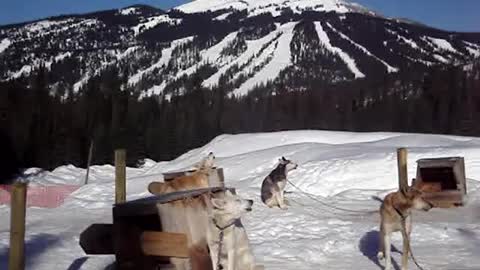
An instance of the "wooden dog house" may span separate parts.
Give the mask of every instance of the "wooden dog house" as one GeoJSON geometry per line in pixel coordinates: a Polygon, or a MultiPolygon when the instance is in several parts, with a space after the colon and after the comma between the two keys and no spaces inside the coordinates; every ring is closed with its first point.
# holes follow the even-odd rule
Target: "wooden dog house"
{"type": "MultiPolygon", "coordinates": [[[[208,222],[205,206],[212,197],[222,197],[227,189],[218,187],[168,193],[117,204],[113,208],[113,224],[94,224],[87,228],[80,236],[80,245],[87,254],[116,254],[115,269],[122,270],[186,270],[192,261],[191,269],[202,270],[209,270],[213,268],[205,241],[201,241],[207,235],[192,235],[192,228],[208,222]]],[[[235,189],[228,189],[234,194],[235,189]]]]}
{"type": "MultiPolygon", "coordinates": [[[[224,180],[223,169],[215,167],[215,172],[209,176],[209,188],[204,188],[158,195],[114,205],[113,210],[113,224],[94,224],[83,231],[80,237],[80,245],[87,254],[116,254],[115,269],[122,270],[140,269],[145,270],[186,270],[190,263],[193,270],[212,270],[212,265],[206,244],[203,239],[207,235],[192,235],[193,228],[208,223],[206,209],[212,197],[222,197],[227,189],[234,193],[236,189],[224,188],[224,180]]],[[[164,173],[164,181],[172,181],[179,176],[192,174],[195,170],[187,171],[172,172],[164,173]]],[[[153,185],[158,182],[153,182],[148,186],[153,185]]]]}
{"type": "Polygon", "coordinates": [[[459,206],[463,205],[464,197],[466,194],[466,182],[464,161],[464,157],[447,157],[443,158],[437,158],[421,159],[417,160],[417,171],[416,178],[412,184],[412,186],[424,192],[424,198],[432,203],[437,207],[445,208],[459,206]]]}

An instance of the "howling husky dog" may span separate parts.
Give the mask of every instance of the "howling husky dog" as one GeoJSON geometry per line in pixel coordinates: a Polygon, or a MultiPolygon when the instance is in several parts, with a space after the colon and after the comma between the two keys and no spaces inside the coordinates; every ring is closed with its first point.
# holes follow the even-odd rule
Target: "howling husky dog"
{"type": "Polygon", "coordinates": [[[279,159],[279,163],[275,169],[264,179],[261,188],[261,200],[269,207],[277,206],[283,209],[287,209],[284,197],[284,189],[286,185],[287,181],[287,173],[292,170],[296,169],[298,165],[289,160],[288,160],[283,157],[279,159]]]}
{"type": "Polygon", "coordinates": [[[380,249],[377,255],[379,260],[385,258],[385,270],[389,270],[392,268],[391,261],[391,243],[390,239],[392,232],[401,231],[403,237],[402,270],[406,270],[408,266],[408,259],[410,240],[410,234],[412,226],[411,215],[411,209],[428,211],[434,206],[430,203],[422,198],[422,192],[409,186],[406,192],[399,191],[390,193],[385,197],[381,205],[380,210],[381,219],[380,226],[380,249]]]}
{"type": "Polygon", "coordinates": [[[210,223],[207,232],[207,242],[210,250],[210,254],[214,270],[261,270],[263,267],[255,265],[254,257],[250,249],[248,237],[240,219],[242,215],[252,210],[253,201],[243,199],[227,190],[223,198],[212,198],[211,201],[212,206],[210,216],[210,223]]]}
{"type": "Polygon", "coordinates": [[[207,156],[195,165],[196,170],[193,174],[181,176],[167,182],[153,182],[149,184],[148,189],[150,193],[155,194],[162,194],[171,192],[188,190],[192,189],[205,188],[209,187],[209,176],[213,171],[215,156],[211,151],[207,156]]]}

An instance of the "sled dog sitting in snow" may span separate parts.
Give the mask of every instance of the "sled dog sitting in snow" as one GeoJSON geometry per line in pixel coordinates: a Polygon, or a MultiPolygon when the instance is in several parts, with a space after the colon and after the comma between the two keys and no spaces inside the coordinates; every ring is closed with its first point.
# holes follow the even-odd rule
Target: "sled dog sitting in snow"
{"type": "Polygon", "coordinates": [[[261,198],[262,202],[266,204],[269,208],[276,206],[280,207],[282,209],[287,209],[287,207],[284,196],[284,189],[287,183],[287,173],[292,170],[296,169],[298,165],[289,160],[288,160],[283,157],[279,159],[279,163],[275,169],[264,179],[261,188],[261,198]]]}
{"type": "Polygon", "coordinates": [[[207,241],[214,270],[263,270],[264,268],[255,264],[254,256],[251,251],[247,234],[240,220],[241,216],[252,210],[253,201],[240,198],[240,197],[227,190],[222,198],[211,198],[210,223],[207,232],[207,241]]]}
{"type": "Polygon", "coordinates": [[[148,189],[150,193],[155,194],[161,194],[178,191],[182,191],[201,188],[205,188],[209,187],[209,182],[208,180],[209,176],[213,171],[215,156],[211,151],[206,158],[202,159],[198,164],[195,165],[196,171],[190,175],[186,175],[178,177],[170,181],[166,182],[153,182],[149,184],[148,189]]]}
{"type": "Polygon", "coordinates": [[[380,225],[380,249],[377,255],[379,260],[385,258],[385,270],[389,270],[392,268],[391,259],[391,233],[401,231],[403,238],[403,248],[401,269],[406,270],[408,267],[408,259],[409,253],[410,235],[412,226],[411,213],[412,209],[428,211],[434,206],[430,203],[422,198],[422,192],[412,187],[408,187],[407,192],[398,191],[387,194],[381,204],[380,211],[381,220],[380,225]]]}

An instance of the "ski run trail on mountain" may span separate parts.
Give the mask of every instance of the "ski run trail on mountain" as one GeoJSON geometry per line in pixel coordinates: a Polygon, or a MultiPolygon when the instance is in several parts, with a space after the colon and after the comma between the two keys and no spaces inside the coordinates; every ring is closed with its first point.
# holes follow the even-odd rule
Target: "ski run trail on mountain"
{"type": "MultiPolygon", "coordinates": [[[[162,180],[162,172],[179,170],[189,168],[212,150],[217,157],[216,164],[224,169],[226,185],[237,189],[238,195],[254,200],[254,209],[242,219],[246,229],[257,261],[268,269],[277,270],[360,269],[383,269],[377,261],[379,214],[353,215],[349,213],[333,210],[303,195],[288,184],[286,196],[291,204],[288,210],[270,209],[260,202],[260,186],[263,179],[274,167],[279,157],[283,156],[299,163],[299,168],[289,174],[289,179],[302,189],[316,196],[318,200],[344,208],[361,211],[377,210],[380,204],[370,196],[382,197],[397,188],[396,147],[408,147],[408,165],[409,179],[415,176],[417,160],[421,158],[456,156],[465,156],[468,195],[465,207],[454,209],[434,209],[429,212],[413,212],[412,248],[417,259],[424,268],[432,270],[449,269],[480,269],[480,162],[480,139],[467,137],[390,133],[360,133],[313,131],[290,131],[284,132],[231,135],[219,136],[203,147],[194,149],[171,161],[158,163],[148,160],[142,168],[127,168],[127,200],[149,196],[146,186],[152,181],[162,180]]],[[[114,261],[114,256],[87,256],[78,244],[80,233],[92,223],[112,223],[111,208],[114,201],[114,168],[109,165],[91,167],[89,183],[70,195],[62,206],[54,209],[28,208],[26,222],[26,269],[42,270],[61,269],[103,269],[114,261]]],[[[31,185],[70,184],[81,184],[86,171],[70,165],[40,174],[31,179],[31,185]]],[[[3,205],[0,209],[0,269],[7,269],[10,207],[3,205]]],[[[393,236],[393,260],[400,264],[401,237],[398,233],[393,236]]],[[[416,269],[411,261],[409,269],[416,269]]]]}

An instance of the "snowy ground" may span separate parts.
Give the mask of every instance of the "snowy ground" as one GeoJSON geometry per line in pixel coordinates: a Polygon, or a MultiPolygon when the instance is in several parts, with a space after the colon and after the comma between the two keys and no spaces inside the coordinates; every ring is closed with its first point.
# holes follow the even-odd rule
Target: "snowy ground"
{"type": "MultiPolygon", "coordinates": [[[[170,162],[148,162],[143,168],[126,170],[129,180],[127,185],[128,199],[148,196],[146,189],[149,182],[162,179],[161,172],[188,167],[212,150],[217,156],[217,164],[224,168],[227,186],[235,187],[240,195],[255,200],[254,211],[243,219],[249,235],[257,260],[268,269],[277,270],[344,269],[383,269],[375,259],[378,243],[378,214],[355,215],[332,211],[321,204],[301,195],[291,185],[287,189],[293,193],[286,194],[292,205],[287,211],[266,208],[259,200],[259,189],[262,180],[274,166],[278,158],[283,155],[299,163],[300,167],[289,176],[290,180],[326,203],[338,203],[341,207],[359,210],[373,210],[378,208],[378,202],[371,199],[372,195],[383,196],[397,187],[396,147],[409,147],[409,176],[413,178],[416,170],[415,161],[420,158],[450,156],[465,156],[468,193],[467,207],[451,210],[435,209],[427,213],[415,212],[412,245],[418,261],[426,269],[480,269],[480,181],[480,139],[463,137],[386,133],[353,133],[314,131],[291,131],[285,132],[219,136],[206,146],[193,150],[170,162]]],[[[113,256],[86,256],[78,245],[79,233],[92,223],[110,223],[114,195],[113,180],[113,166],[95,166],[91,171],[92,179],[89,185],[84,186],[70,196],[64,205],[55,209],[28,208],[27,213],[27,269],[103,269],[114,261],[113,256]]],[[[85,171],[71,166],[65,166],[37,177],[33,183],[60,183],[77,184],[82,182],[85,171]]],[[[6,269],[7,265],[9,230],[9,207],[0,205],[0,269],[6,269]]],[[[394,235],[393,245],[401,250],[401,235],[394,235]]],[[[400,252],[393,252],[394,260],[400,262],[400,252]]],[[[412,263],[409,269],[416,269],[412,263]]]]}

